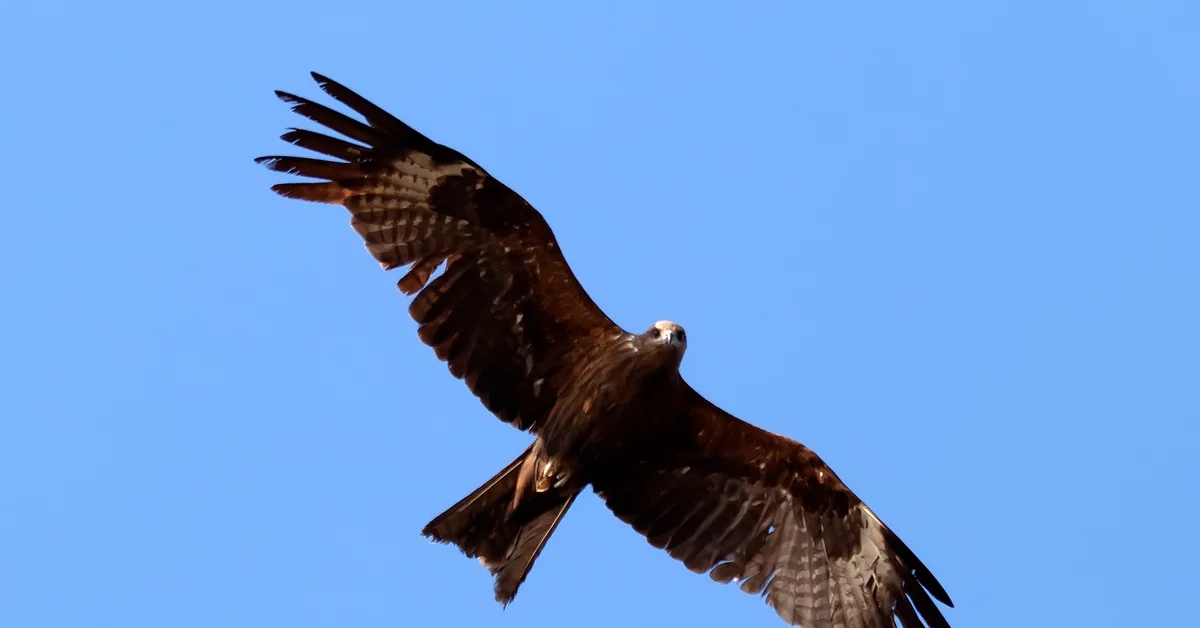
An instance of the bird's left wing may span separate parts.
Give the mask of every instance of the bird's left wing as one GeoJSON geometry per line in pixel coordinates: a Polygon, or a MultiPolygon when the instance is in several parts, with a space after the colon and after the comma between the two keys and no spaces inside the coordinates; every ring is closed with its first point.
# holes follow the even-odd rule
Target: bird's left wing
{"type": "Polygon", "coordinates": [[[695,573],[708,573],[715,582],[740,584],[741,591],[761,594],[785,622],[810,628],[891,628],[897,618],[904,628],[920,628],[919,613],[930,628],[950,628],[930,596],[953,606],[944,589],[914,554],[833,472],[812,450],[797,442],[750,425],[715,406],[682,382],[673,415],[662,420],[679,428],[675,435],[655,444],[660,459],[647,459],[598,474],[592,485],[614,514],[695,573]]]}
{"type": "Polygon", "coordinates": [[[256,160],[272,169],[318,180],[276,184],[271,189],[285,197],[344,206],[351,213],[351,225],[363,239],[367,249],[385,270],[409,266],[397,285],[404,293],[415,296],[408,311],[419,326],[419,336],[496,416],[520,429],[537,431],[554,401],[554,375],[563,364],[579,358],[593,340],[621,331],[595,304],[572,273],[545,218],[523,198],[462,153],[435,142],[342,84],[313,72],[314,79],[326,93],[358,114],[360,120],[289,92],[276,92],[295,112],[348,139],[306,129],[291,129],[281,139],[320,154],[325,157],[263,156],[256,160]],[[444,272],[434,279],[435,269],[445,264],[444,272]]]}

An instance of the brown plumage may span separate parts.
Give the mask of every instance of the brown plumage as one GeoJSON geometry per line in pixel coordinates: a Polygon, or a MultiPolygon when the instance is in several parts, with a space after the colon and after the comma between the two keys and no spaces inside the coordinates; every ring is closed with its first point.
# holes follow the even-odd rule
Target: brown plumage
{"type": "Polygon", "coordinates": [[[951,607],[950,598],[930,572],[813,451],[793,440],[759,429],[715,407],[681,379],[678,368],[688,343],[682,327],[664,320],[637,334],[624,331],[601,311],[575,278],[543,217],[521,197],[461,153],[434,142],[345,87],[314,72],[313,76],[325,92],[359,114],[365,123],[299,96],[276,92],[296,112],[351,140],[295,128],[281,136],[288,142],[332,158],[264,157],[256,160],[275,170],[318,180],[273,186],[284,197],[343,205],[367,248],[385,270],[409,266],[397,286],[413,298],[409,310],[421,339],[496,417],[536,436],[532,445],[488,482],[429,523],[422,533],[479,559],[494,575],[497,600],[511,602],[546,542],[581,491],[590,485],[615,515],[697,573],[763,596],[785,622],[810,628],[875,628],[886,626],[949,628],[933,598],[951,607]]]}

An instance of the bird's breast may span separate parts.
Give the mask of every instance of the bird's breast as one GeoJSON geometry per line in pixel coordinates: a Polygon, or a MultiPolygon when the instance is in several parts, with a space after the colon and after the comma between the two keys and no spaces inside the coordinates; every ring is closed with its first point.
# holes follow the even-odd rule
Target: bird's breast
{"type": "Polygon", "coordinates": [[[629,455],[653,438],[656,427],[665,417],[663,408],[670,394],[672,382],[678,378],[678,372],[656,363],[640,360],[631,351],[616,351],[612,357],[591,361],[582,368],[559,395],[550,419],[540,434],[549,453],[581,461],[629,455]]]}

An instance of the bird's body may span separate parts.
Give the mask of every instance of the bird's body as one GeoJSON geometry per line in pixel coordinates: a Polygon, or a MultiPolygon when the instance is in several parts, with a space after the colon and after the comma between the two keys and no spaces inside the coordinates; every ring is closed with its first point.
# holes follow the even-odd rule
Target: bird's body
{"type": "Polygon", "coordinates": [[[413,298],[409,308],[420,337],[495,417],[535,436],[532,444],[494,477],[431,521],[422,533],[479,559],[495,576],[496,598],[506,604],[512,600],[561,519],[584,488],[591,487],[615,515],[693,571],[763,596],[785,622],[810,628],[879,628],[899,622],[905,628],[950,628],[930,596],[950,605],[949,597],[925,566],[808,447],[751,425],[716,407],[689,386],[678,371],[688,343],[682,326],[663,320],[636,334],[613,323],[588,296],[569,268],[545,219],[527,202],[464,155],[431,140],[344,86],[314,73],[323,90],[361,114],[365,123],[303,98],[277,91],[297,112],[347,137],[352,141],[301,129],[289,130],[282,138],[335,160],[283,156],[258,159],[273,169],[319,180],[273,186],[284,197],[343,205],[351,214],[351,224],[384,270],[409,266],[397,286],[413,298]]]}
{"type": "Polygon", "coordinates": [[[644,334],[634,335],[623,332],[597,345],[596,355],[575,365],[561,389],[571,393],[555,399],[545,427],[536,432],[547,455],[584,463],[601,464],[649,454],[638,450],[656,442],[671,425],[662,419],[670,416],[668,409],[674,401],[673,393],[681,380],[679,365],[687,343],[679,339],[683,329],[672,323],[660,322],[644,334]]]}

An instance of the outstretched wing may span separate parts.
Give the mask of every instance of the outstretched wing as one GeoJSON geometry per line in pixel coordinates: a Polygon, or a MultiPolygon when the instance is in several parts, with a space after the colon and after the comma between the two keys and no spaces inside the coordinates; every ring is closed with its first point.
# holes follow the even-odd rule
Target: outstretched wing
{"type": "Polygon", "coordinates": [[[311,74],[325,92],[359,114],[365,123],[299,96],[279,91],[275,94],[296,112],[353,141],[309,130],[291,129],[280,137],[286,141],[334,159],[284,156],[259,157],[256,161],[276,171],[319,179],[315,182],[280,183],[271,188],[280,195],[294,199],[343,205],[351,214],[351,225],[365,242],[366,248],[385,270],[410,266],[397,285],[405,294],[415,295],[408,312],[419,325],[419,336],[495,415],[520,429],[536,431],[550,403],[553,387],[534,385],[543,374],[557,371],[556,363],[579,358],[570,354],[600,335],[618,329],[585,292],[567,264],[546,221],[529,203],[466,156],[431,140],[351,90],[317,73],[311,74]],[[437,267],[445,264],[444,272],[433,279],[437,267]]]}
{"type": "Polygon", "coordinates": [[[740,582],[742,592],[762,594],[785,622],[807,628],[892,628],[897,618],[903,628],[921,628],[918,613],[931,628],[950,628],[930,596],[953,606],[942,586],[901,540],[806,446],[739,420],[721,410],[683,383],[675,416],[663,419],[680,430],[655,446],[663,458],[599,474],[592,485],[614,514],[696,573],[707,573],[719,583],[740,582]]]}

